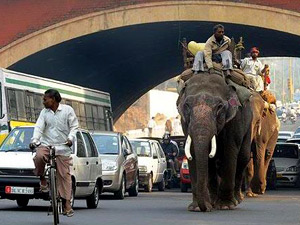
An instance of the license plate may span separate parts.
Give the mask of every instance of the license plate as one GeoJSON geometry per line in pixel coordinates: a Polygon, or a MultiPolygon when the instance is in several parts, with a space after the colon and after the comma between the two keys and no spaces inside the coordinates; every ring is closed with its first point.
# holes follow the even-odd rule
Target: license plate
{"type": "Polygon", "coordinates": [[[32,187],[18,187],[10,186],[6,186],[5,189],[5,193],[8,194],[18,194],[33,195],[34,193],[34,188],[32,187]]]}
{"type": "Polygon", "coordinates": [[[282,178],[283,177],[282,174],[277,174],[277,178],[282,178]]]}

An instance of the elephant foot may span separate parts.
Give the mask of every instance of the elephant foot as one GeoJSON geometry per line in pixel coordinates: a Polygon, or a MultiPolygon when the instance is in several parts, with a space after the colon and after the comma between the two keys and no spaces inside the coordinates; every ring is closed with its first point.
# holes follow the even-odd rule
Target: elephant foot
{"type": "Polygon", "coordinates": [[[192,202],[188,207],[188,211],[195,212],[200,212],[201,211],[197,203],[196,202],[192,202]]]}
{"type": "Polygon", "coordinates": [[[235,199],[231,199],[233,200],[219,200],[216,204],[216,209],[223,210],[231,210],[235,209],[236,205],[237,207],[238,201],[235,199]]]}
{"type": "Polygon", "coordinates": [[[242,201],[243,201],[245,197],[243,193],[240,191],[236,193],[235,196],[236,199],[239,205],[242,201]]]}
{"type": "Polygon", "coordinates": [[[246,194],[246,196],[251,198],[254,197],[258,197],[258,194],[254,193],[251,191],[247,191],[246,194]]]}

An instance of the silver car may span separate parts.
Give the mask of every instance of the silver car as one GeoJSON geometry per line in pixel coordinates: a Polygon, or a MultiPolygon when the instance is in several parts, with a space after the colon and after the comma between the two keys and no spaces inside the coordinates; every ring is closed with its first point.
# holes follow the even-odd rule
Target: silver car
{"type": "Polygon", "coordinates": [[[299,145],[294,143],[277,143],[274,151],[273,158],[275,163],[276,169],[277,180],[277,184],[290,184],[295,185],[299,187],[300,185],[300,181],[299,177],[300,173],[299,150],[299,145]]]}
{"type": "Polygon", "coordinates": [[[125,193],[128,192],[129,196],[138,196],[139,181],[138,176],[139,178],[138,161],[137,156],[132,149],[132,147],[128,140],[126,136],[118,132],[110,132],[100,131],[92,134],[92,136],[96,144],[102,160],[103,181],[104,183],[103,192],[112,192],[117,199],[124,199],[125,193]]]}

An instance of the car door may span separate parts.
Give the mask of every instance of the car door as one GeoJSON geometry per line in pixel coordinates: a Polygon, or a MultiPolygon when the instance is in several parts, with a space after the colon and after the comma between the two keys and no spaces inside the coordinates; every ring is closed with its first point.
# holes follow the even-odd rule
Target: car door
{"type": "Polygon", "coordinates": [[[83,137],[86,145],[87,153],[87,157],[90,168],[89,179],[89,190],[93,191],[95,186],[96,181],[98,174],[97,174],[99,170],[98,153],[95,145],[90,135],[86,132],[82,132],[83,137]]]}
{"type": "Polygon", "coordinates": [[[159,160],[158,151],[157,147],[154,142],[151,142],[151,148],[153,153],[152,154],[152,163],[153,179],[153,183],[157,183],[158,181],[159,175],[158,177],[159,170],[158,172],[159,166],[159,160]]]}
{"type": "Polygon", "coordinates": [[[126,137],[122,135],[121,138],[121,140],[122,152],[125,159],[123,165],[124,165],[124,169],[126,174],[126,188],[128,189],[132,184],[134,180],[134,173],[133,175],[134,167],[134,162],[133,153],[131,149],[126,141],[126,137]]]}
{"type": "Polygon", "coordinates": [[[81,132],[77,132],[76,135],[76,141],[75,154],[73,160],[73,173],[75,177],[76,181],[76,196],[82,196],[86,195],[86,191],[88,186],[89,186],[89,179],[90,167],[89,162],[87,157],[87,153],[83,137],[82,138],[81,132]]]}
{"type": "Polygon", "coordinates": [[[155,145],[156,143],[158,151],[159,159],[159,181],[161,181],[163,179],[164,173],[165,172],[167,167],[167,163],[165,155],[162,148],[159,143],[156,142],[155,145]]]}

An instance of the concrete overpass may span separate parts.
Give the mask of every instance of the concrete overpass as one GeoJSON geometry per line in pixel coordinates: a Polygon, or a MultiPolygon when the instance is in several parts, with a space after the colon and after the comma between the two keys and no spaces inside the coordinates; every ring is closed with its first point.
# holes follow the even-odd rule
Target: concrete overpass
{"type": "Polygon", "coordinates": [[[255,0],[199,1],[187,0],[176,1],[140,0],[131,1],[87,0],[83,1],[77,0],[68,1],[58,0],[47,1],[41,0],[37,2],[33,0],[11,1],[0,2],[1,19],[0,32],[0,66],[19,71],[43,76],[110,92],[114,111],[114,117],[118,118],[130,105],[144,93],[158,84],[176,75],[182,71],[182,62],[181,51],[178,41],[182,38],[204,42],[212,33],[212,26],[219,21],[224,24],[228,36],[237,38],[243,35],[247,49],[254,45],[261,48],[262,56],[300,56],[300,31],[300,2],[285,0],[271,0],[265,1],[255,0]]]}

